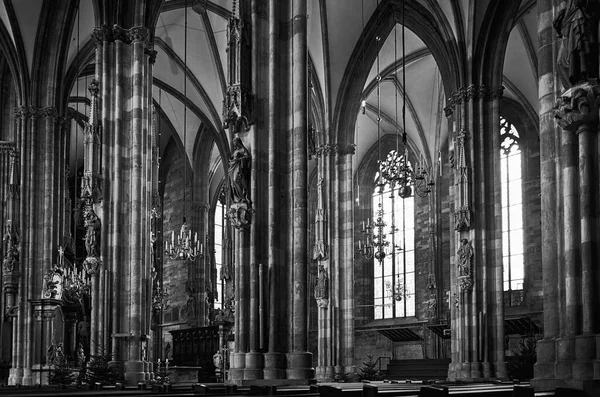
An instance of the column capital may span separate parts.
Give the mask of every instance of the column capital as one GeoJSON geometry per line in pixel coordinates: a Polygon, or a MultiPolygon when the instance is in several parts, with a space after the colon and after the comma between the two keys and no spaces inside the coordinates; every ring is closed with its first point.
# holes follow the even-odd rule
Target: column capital
{"type": "Polygon", "coordinates": [[[471,84],[470,86],[460,88],[449,96],[446,101],[447,105],[444,109],[446,117],[451,117],[456,107],[471,100],[479,100],[488,101],[502,98],[504,89],[504,87],[493,88],[482,85],[471,84]]]}
{"type": "Polygon", "coordinates": [[[554,114],[558,125],[564,130],[570,132],[577,132],[584,127],[598,124],[599,117],[598,112],[600,105],[600,85],[592,85],[588,83],[584,83],[573,87],[564,92],[557,100],[554,107],[554,114]]]}

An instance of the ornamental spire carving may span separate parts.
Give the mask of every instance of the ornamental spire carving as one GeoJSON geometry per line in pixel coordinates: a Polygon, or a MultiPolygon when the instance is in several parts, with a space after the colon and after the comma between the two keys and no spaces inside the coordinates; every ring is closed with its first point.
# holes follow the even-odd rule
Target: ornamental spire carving
{"type": "Polygon", "coordinates": [[[326,241],[327,219],[323,203],[323,191],[324,179],[320,178],[317,184],[317,206],[315,220],[315,235],[316,233],[315,243],[313,249],[313,259],[321,261],[327,259],[328,246],[326,241]]]}
{"type": "Polygon", "coordinates": [[[248,131],[251,109],[251,49],[248,30],[244,22],[242,10],[237,11],[237,4],[234,0],[231,15],[229,21],[227,31],[227,71],[228,85],[223,104],[223,127],[230,130],[230,134],[234,135],[244,131],[248,131]]]}
{"type": "Polygon", "coordinates": [[[469,173],[470,169],[467,163],[465,143],[466,139],[466,133],[464,129],[457,134],[456,141],[457,146],[454,153],[455,184],[457,187],[457,207],[454,213],[455,228],[458,232],[467,231],[471,228],[471,212],[469,204],[469,173]]]}
{"type": "Polygon", "coordinates": [[[98,99],[99,85],[98,81],[94,79],[90,84],[89,89],[91,96],[91,103],[89,117],[85,125],[84,134],[84,173],[81,183],[81,197],[87,202],[91,202],[98,203],[102,198],[102,179],[100,175],[101,151],[101,126],[98,111],[98,99]]]}

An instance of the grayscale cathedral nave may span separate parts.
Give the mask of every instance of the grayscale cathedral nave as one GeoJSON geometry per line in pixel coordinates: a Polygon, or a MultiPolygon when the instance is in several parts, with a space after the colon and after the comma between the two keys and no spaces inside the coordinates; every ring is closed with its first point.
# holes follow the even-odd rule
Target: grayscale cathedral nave
{"type": "Polygon", "coordinates": [[[164,364],[185,378],[186,367],[208,381],[234,385],[294,385],[361,380],[367,362],[391,380],[423,376],[464,383],[525,380],[537,391],[565,387],[600,392],[600,160],[599,155],[600,67],[599,62],[600,0],[4,0],[0,5],[0,179],[2,241],[0,385],[43,385],[58,362],[73,368],[90,368],[92,357],[104,357],[120,372],[125,386],[151,382],[164,364]]]}

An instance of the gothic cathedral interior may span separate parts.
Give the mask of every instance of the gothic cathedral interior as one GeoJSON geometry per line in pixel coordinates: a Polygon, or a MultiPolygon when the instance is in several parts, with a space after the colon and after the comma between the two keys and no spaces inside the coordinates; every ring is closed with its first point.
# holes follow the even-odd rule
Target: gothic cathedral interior
{"type": "Polygon", "coordinates": [[[366,378],[365,368],[402,372],[425,364],[430,374],[449,381],[527,380],[537,391],[566,386],[593,392],[600,391],[600,317],[593,314],[600,305],[600,137],[599,0],[5,0],[0,3],[0,224],[2,232],[0,383],[8,385],[47,384],[54,367],[88,368],[103,359],[120,372],[125,385],[153,380],[162,365],[186,377],[186,368],[209,380],[238,385],[331,382],[366,378]]]}

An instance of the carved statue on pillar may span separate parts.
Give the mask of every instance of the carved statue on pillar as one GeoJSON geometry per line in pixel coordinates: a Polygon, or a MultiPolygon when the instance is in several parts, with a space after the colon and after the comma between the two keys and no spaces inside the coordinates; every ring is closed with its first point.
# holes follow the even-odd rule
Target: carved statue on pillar
{"type": "Polygon", "coordinates": [[[18,242],[18,236],[12,225],[12,220],[7,220],[5,226],[5,231],[3,239],[4,247],[3,272],[6,273],[10,273],[14,271],[18,266],[19,259],[18,242]]]}
{"type": "Polygon", "coordinates": [[[437,317],[437,299],[435,293],[430,293],[430,297],[427,301],[427,318],[431,321],[436,319],[437,317]]]}
{"type": "Polygon", "coordinates": [[[328,307],[328,278],[327,271],[322,263],[319,263],[318,268],[318,275],[314,291],[314,296],[316,300],[319,307],[324,308],[328,307]]]}
{"type": "Polygon", "coordinates": [[[84,225],[86,229],[85,240],[85,245],[88,257],[99,258],[100,256],[100,244],[101,222],[99,218],[94,211],[91,205],[89,205],[84,208],[84,225]]]}
{"type": "Polygon", "coordinates": [[[229,192],[231,203],[244,203],[249,204],[250,200],[249,190],[250,168],[250,154],[248,150],[244,145],[242,141],[239,137],[235,137],[232,142],[232,147],[233,149],[229,164],[228,174],[229,192]]]}
{"type": "Polygon", "coordinates": [[[234,226],[238,228],[247,226],[250,222],[251,209],[250,192],[250,174],[251,162],[250,153],[240,138],[236,136],[232,142],[233,151],[229,162],[228,177],[228,198],[229,202],[228,217],[234,226]]]}
{"type": "Polygon", "coordinates": [[[473,284],[472,277],[472,269],[473,249],[469,241],[464,237],[461,241],[461,245],[457,251],[458,259],[458,281],[460,286],[462,290],[470,290],[473,284]]]}
{"type": "Polygon", "coordinates": [[[557,71],[562,84],[566,88],[592,80],[596,83],[599,76],[599,43],[598,32],[600,17],[600,0],[568,0],[566,8],[562,9],[557,16],[553,24],[558,35],[561,39],[557,63],[557,71]]]}

